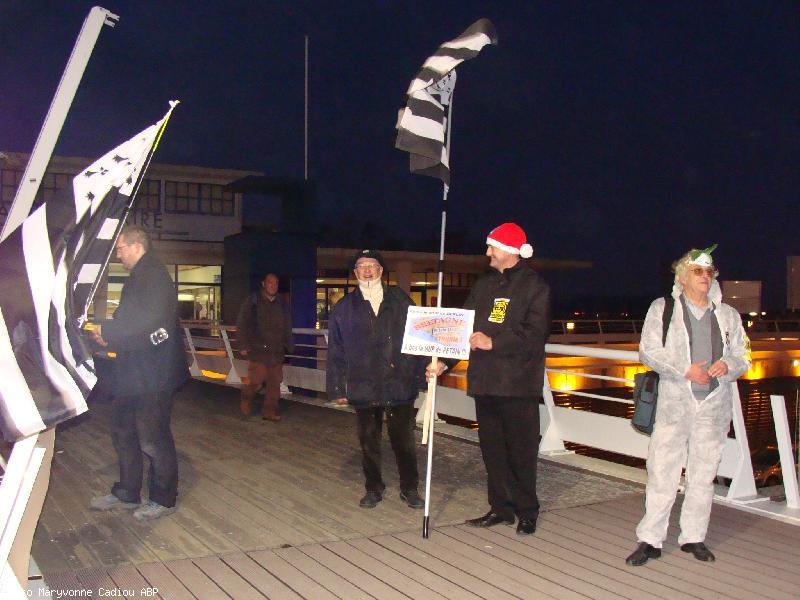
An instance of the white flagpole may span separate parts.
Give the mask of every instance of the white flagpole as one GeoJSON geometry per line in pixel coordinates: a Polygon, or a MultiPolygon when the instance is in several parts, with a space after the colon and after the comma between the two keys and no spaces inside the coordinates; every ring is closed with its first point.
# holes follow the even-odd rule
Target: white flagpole
{"type": "Polygon", "coordinates": [[[103,8],[95,6],[86,17],[72,51],[27,164],[13,202],[0,234],[0,241],[9,236],[28,216],[63,125],[99,35],[104,25],[113,26],[120,17],[103,8]]]}
{"type": "Polygon", "coordinates": [[[305,34],[304,39],[304,178],[307,182],[309,174],[308,152],[309,132],[309,36],[305,34]]]}
{"type": "MultiPolygon", "coordinates": [[[[14,443],[8,461],[4,466],[4,476],[0,485],[0,589],[19,590],[19,597],[24,597],[22,586],[11,568],[8,559],[22,520],[38,522],[49,483],[50,465],[55,437],[55,428],[28,436],[14,443]],[[35,487],[38,491],[32,496],[35,487]]],[[[10,210],[0,232],[0,241],[6,239],[28,216],[54,148],[82,77],[103,25],[114,26],[119,17],[104,8],[94,6],[86,17],[72,51],[27,164],[10,210]]],[[[27,554],[31,545],[24,539],[18,550],[27,554]]]]}
{"type": "MultiPolygon", "coordinates": [[[[437,381],[436,372],[438,365],[438,356],[432,356],[432,366],[434,375],[428,383],[428,389],[426,399],[426,410],[424,410],[422,443],[428,445],[425,491],[425,502],[423,522],[423,539],[429,539],[429,529],[430,495],[433,453],[433,432],[436,413],[435,406],[437,381]]],[[[438,267],[437,300],[437,308],[441,308],[442,304],[443,277],[446,230],[447,202],[449,185],[443,182],[443,192],[441,222],[439,262],[438,267]]],[[[452,72],[452,86],[449,90],[446,132],[446,141],[448,168],[450,164],[450,144],[453,94],[455,82],[455,72],[452,72]]]]}

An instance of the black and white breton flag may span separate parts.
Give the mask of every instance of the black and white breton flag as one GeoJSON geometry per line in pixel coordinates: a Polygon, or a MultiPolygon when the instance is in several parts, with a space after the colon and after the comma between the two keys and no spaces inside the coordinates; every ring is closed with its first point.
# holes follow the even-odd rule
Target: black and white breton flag
{"type": "Polygon", "coordinates": [[[448,185],[450,180],[449,154],[447,135],[447,110],[455,83],[456,73],[454,69],[462,62],[476,56],[485,45],[498,43],[493,24],[486,18],[477,21],[455,39],[442,44],[433,55],[428,58],[407,90],[408,99],[406,108],[401,109],[398,118],[396,148],[410,153],[410,172],[436,177],[448,185]]]}
{"type": "Polygon", "coordinates": [[[96,381],[90,353],[81,338],[79,324],[83,319],[89,292],[112,248],[119,225],[154,142],[174,105],[163,119],[105,155],[75,177],[72,185],[36,208],[17,229],[0,244],[0,374],[0,430],[4,439],[11,442],[38,432],[84,412],[87,408],[85,399],[96,381]]]}

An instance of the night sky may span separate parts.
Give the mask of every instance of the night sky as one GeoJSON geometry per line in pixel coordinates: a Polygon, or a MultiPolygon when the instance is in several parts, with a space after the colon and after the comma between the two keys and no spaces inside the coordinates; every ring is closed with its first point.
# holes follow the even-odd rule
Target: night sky
{"type": "MultiPolygon", "coordinates": [[[[317,181],[320,222],[388,241],[385,245],[437,251],[441,185],[438,180],[409,175],[407,156],[394,148],[394,124],[408,84],[426,57],[481,16],[494,21],[500,42],[461,66],[454,99],[449,230],[456,248],[481,252],[488,229],[510,219],[524,226],[538,256],[594,261],[595,269],[552,275],[560,307],[587,304],[625,308],[666,292],[665,265],[691,247],[720,243],[716,256],[722,279],[763,279],[765,308],[785,308],[786,255],[800,253],[797,236],[800,81],[800,11],[796,2],[554,2],[550,1],[440,2],[239,2],[210,0],[187,2],[142,0],[104,5],[121,17],[116,27],[103,29],[55,152],[95,158],[161,116],[172,98],[181,99],[155,160],[162,162],[257,170],[276,176],[303,176],[303,35],[310,35],[310,176],[317,181]]],[[[30,152],[82,22],[94,2],[5,0],[0,3],[0,150],[30,152]]]]}

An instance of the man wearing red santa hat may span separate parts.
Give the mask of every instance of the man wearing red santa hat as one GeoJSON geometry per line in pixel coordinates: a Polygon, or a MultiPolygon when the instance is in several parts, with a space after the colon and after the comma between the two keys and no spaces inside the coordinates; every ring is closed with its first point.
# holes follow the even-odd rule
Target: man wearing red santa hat
{"type": "MultiPolygon", "coordinates": [[[[489,513],[467,521],[467,526],[490,527],[501,523],[511,525],[519,518],[517,533],[525,536],[535,532],[539,509],[535,486],[539,440],[539,404],[543,394],[545,347],[551,324],[549,285],[523,260],[532,257],[532,249],[522,228],[513,223],[504,223],[490,232],[486,240],[490,271],[475,283],[463,308],[475,310],[474,329],[470,339],[467,394],[475,399],[481,451],[487,472],[489,513]]],[[[439,361],[438,375],[447,367],[439,361]]]]}

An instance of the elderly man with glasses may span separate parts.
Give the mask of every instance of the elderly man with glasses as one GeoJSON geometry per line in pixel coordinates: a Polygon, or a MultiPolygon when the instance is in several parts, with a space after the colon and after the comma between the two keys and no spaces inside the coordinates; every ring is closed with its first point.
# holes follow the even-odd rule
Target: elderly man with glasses
{"type": "Polygon", "coordinates": [[[733,389],[737,380],[750,366],[749,343],[737,311],[723,302],[712,255],[714,245],[704,250],[693,249],[674,264],[673,306],[666,337],[662,344],[663,322],[666,298],[656,299],[650,306],[641,335],[640,360],[660,375],[657,412],[647,459],[646,513],[636,529],[639,546],[627,559],[627,565],[640,566],[661,556],[661,546],[666,537],[670,514],[680,482],[682,469],[685,465],[685,495],[681,511],[679,543],[682,550],[705,562],[712,562],[716,559],[704,542],[709,522],[713,496],[713,484],[727,436],[732,415],[733,389]]]}
{"type": "Polygon", "coordinates": [[[359,285],[336,304],[330,317],[327,360],[327,395],[337,404],[351,404],[356,410],[366,492],[358,504],[363,508],[374,508],[383,498],[385,486],[381,473],[381,432],[385,414],[390,443],[395,455],[400,481],[400,499],[412,508],[422,508],[424,504],[418,493],[418,467],[414,435],[415,421],[414,403],[423,377],[425,358],[400,353],[407,312],[413,302],[401,288],[382,284],[382,275],[385,265],[381,255],[377,250],[366,249],[356,253],[350,263],[359,285]]]}

